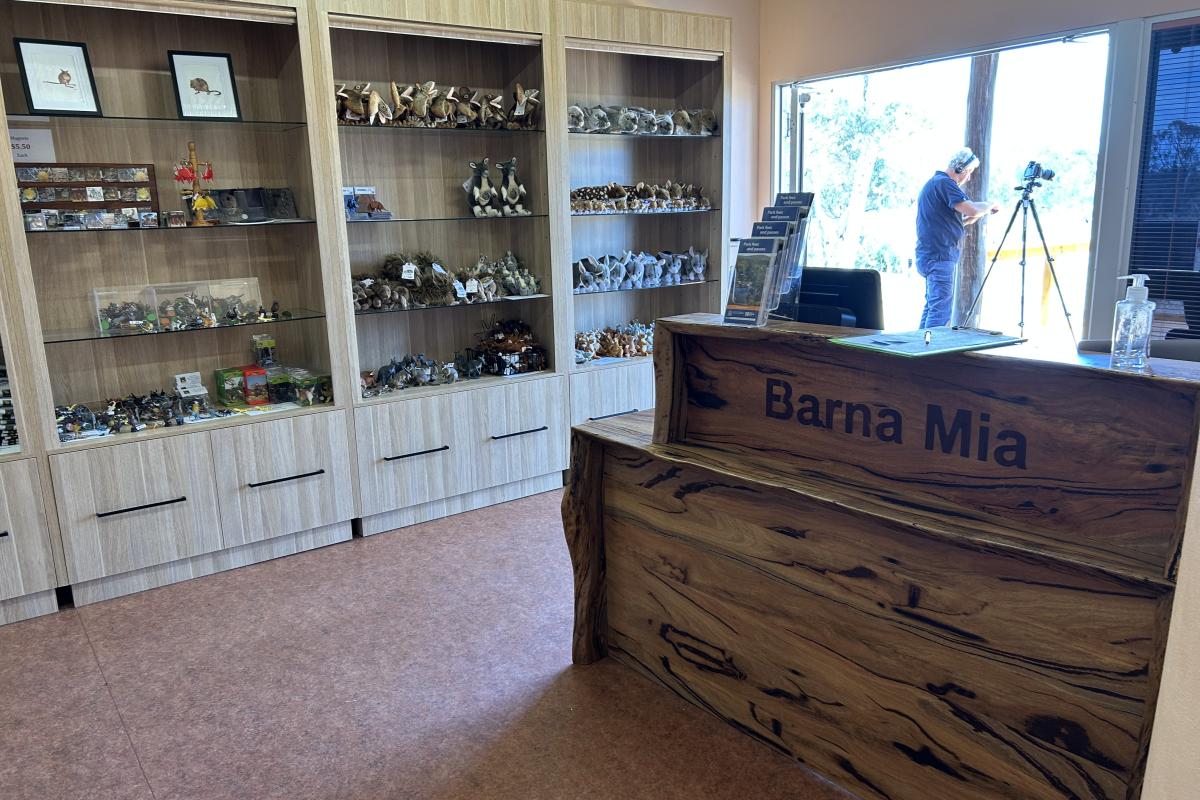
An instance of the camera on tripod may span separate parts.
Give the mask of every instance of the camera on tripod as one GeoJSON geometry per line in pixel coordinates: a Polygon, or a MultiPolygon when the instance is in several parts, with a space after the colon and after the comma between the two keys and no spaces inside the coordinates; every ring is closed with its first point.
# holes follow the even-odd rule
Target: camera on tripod
{"type": "Polygon", "coordinates": [[[1050,181],[1054,180],[1056,173],[1054,170],[1046,168],[1039,162],[1031,160],[1025,169],[1023,176],[1023,181],[1028,182],[1040,180],[1050,181]]]}

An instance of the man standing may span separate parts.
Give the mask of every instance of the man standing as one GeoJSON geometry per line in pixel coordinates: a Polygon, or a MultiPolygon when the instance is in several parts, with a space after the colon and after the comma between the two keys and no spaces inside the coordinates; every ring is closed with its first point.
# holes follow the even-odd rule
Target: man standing
{"type": "Polygon", "coordinates": [[[926,279],[926,300],[920,323],[921,329],[947,325],[951,318],[954,279],[960,256],[966,225],[972,224],[984,217],[999,211],[999,207],[993,204],[971,201],[961,188],[981,163],[970,148],[963,148],[954,154],[945,170],[940,170],[925,184],[918,197],[916,263],[919,274],[926,279]]]}

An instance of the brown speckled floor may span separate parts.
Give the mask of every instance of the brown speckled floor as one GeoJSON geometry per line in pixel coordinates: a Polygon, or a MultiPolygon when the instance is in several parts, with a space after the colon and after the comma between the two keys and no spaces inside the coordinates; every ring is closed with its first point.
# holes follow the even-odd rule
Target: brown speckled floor
{"type": "Polygon", "coordinates": [[[799,767],[617,664],[570,665],[571,575],[559,517],[559,492],[549,494],[0,628],[0,797],[11,800],[63,798],[97,800],[317,800],[638,798],[840,800],[846,798],[799,767]]]}

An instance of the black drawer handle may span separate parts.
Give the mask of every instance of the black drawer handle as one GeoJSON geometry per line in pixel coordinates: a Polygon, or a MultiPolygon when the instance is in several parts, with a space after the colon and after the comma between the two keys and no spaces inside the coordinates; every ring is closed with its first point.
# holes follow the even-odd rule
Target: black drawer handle
{"type": "Polygon", "coordinates": [[[589,421],[597,421],[631,414],[638,413],[639,409],[635,408],[625,411],[619,412],[593,417],[589,417],[589,421]]]}
{"type": "Polygon", "coordinates": [[[251,482],[247,484],[249,488],[256,488],[286,482],[317,476],[325,473],[325,469],[318,469],[318,470],[306,473],[260,482],[251,482]]]}
{"type": "Polygon", "coordinates": [[[496,436],[498,435],[492,435],[491,440],[501,440],[514,437],[526,435],[548,430],[548,426],[543,425],[543,426],[533,429],[496,436]]]}
{"type": "Polygon", "coordinates": [[[6,538],[10,536],[10,532],[6,530],[4,531],[0,531],[0,539],[6,538]]]}
{"type": "Polygon", "coordinates": [[[175,499],[146,504],[107,512],[100,512],[96,514],[97,518],[104,518],[116,515],[129,513],[179,503],[186,502],[186,495],[175,499]]]}
{"type": "Polygon", "coordinates": [[[416,457],[449,450],[450,448],[447,444],[440,447],[394,456],[384,457],[382,461],[389,462],[416,457]]]}

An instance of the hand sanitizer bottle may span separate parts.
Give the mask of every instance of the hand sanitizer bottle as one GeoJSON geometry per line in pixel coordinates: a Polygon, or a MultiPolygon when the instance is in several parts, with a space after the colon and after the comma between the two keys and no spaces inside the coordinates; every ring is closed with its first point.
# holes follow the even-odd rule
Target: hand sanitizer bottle
{"type": "Polygon", "coordinates": [[[1138,372],[1146,371],[1152,321],[1155,303],[1148,300],[1148,290],[1144,283],[1149,277],[1144,274],[1124,275],[1119,279],[1130,279],[1134,282],[1128,287],[1125,299],[1116,303],[1110,366],[1114,369],[1138,372]]]}

